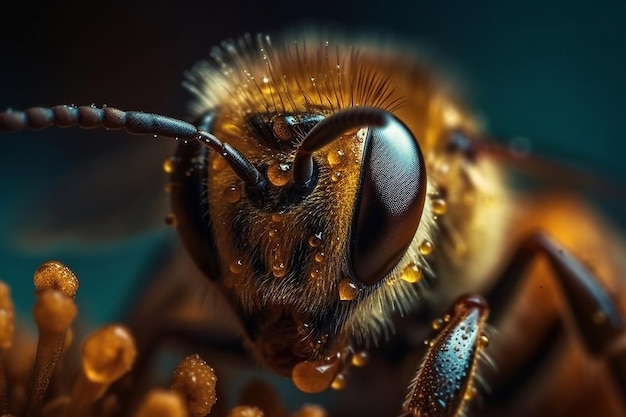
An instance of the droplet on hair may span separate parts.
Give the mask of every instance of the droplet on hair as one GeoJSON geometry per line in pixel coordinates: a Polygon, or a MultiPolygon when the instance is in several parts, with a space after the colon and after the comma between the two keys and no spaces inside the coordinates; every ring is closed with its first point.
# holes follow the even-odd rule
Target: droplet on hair
{"type": "Polygon", "coordinates": [[[331,175],[331,181],[333,182],[337,182],[341,179],[342,175],[342,172],[340,171],[333,171],[331,175]]]}
{"type": "Polygon", "coordinates": [[[274,277],[279,278],[283,278],[287,273],[287,268],[284,262],[280,261],[276,261],[272,266],[272,273],[274,277]]]}
{"type": "Polygon", "coordinates": [[[357,352],[352,356],[351,360],[351,364],[356,367],[362,367],[369,363],[370,357],[368,352],[364,350],[357,352]]]}
{"type": "Polygon", "coordinates": [[[234,203],[240,200],[242,193],[241,188],[237,185],[230,185],[232,186],[227,186],[223,191],[223,196],[225,200],[226,201],[230,203],[234,203]]]}
{"type": "Polygon", "coordinates": [[[320,232],[310,236],[308,240],[308,243],[310,247],[318,247],[321,245],[322,239],[322,233],[320,232]]]}
{"type": "Polygon", "coordinates": [[[339,370],[339,366],[340,362],[338,357],[335,357],[317,362],[311,361],[304,361],[295,365],[292,371],[292,380],[297,388],[306,393],[319,393],[329,388],[337,375],[339,370]]]}
{"type": "Polygon", "coordinates": [[[329,164],[331,168],[335,168],[341,166],[345,164],[347,159],[345,152],[342,150],[331,150],[327,155],[327,159],[329,164]]]}
{"type": "Polygon", "coordinates": [[[437,215],[442,215],[446,213],[447,211],[447,202],[442,198],[436,198],[431,201],[431,202],[433,213],[437,215]]]}
{"type": "Polygon", "coordinates": [[[482,334],[479,338],[479,345],[481,348],[485,348],[489,346],[490,340],[487,335],[482,334]]]}
{"type": "Polygon", "coordinates": [[[347,301],[355,299],[357,297],[359,290],[355,283],[354,283],[348,278],[343,278],[338,284],[338,289],[340,300],[347,301]]]}
{"type": "Polygon", "coordinates": [[[240,258],[230,263],[229,268],[232,273],[237,274],[241,273],[243,269],[243,260],[240,258]]]}
{"type": "Polygon", "coordinates": [[[428,255],[432,253],[433,249],[433,245],[430,241],[424,240],[420,245],[418,251],[419,249],[420,254],[424,255],[428,255]]]}
{"type": "Polygon", "coordinates": [[[347,384],[347,375],[342,372],[338,374],[337,375],[331,384],[331,388],[335,390],[341,390],[345,388],[347,384]]]}
{"type": "Polygon", "coordinates": [[[440,330],[442,327],[444,323],[444,322],[441,318],[437,318],[432,321],[431,326],[433,330],[440,330]]]}
{"type": "Polygon", "coordinates": [[[423,272],[421,267],[414,263],[410,263],[402,272],[400,278],[406,282],[411,283],[416,283],[420,281],[423,276],[423,272]]]}

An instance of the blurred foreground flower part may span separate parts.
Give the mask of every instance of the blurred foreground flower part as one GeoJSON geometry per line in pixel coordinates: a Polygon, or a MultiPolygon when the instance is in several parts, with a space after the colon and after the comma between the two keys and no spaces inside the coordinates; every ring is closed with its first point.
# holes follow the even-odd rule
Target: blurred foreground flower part
{"type": "MultiPolygon", "coordinates": [[[[74,298],[78,289],[78,280],[71,270],[58,262],[48,262],[39,267],[34,276],[36,301],[33,310],[33,317],[38,328],[38,340],[21,330],[15,314],[8,285],[0,281],[0,417],[111,417],[115,416],[160,417],[194,417],[226,415],[232,417],[256,416],[283,417],[289,416],[272,389],[262,381],[247,387],[241,398],[251,397],[252,405],[237,406],[227,413],[212,409],[216,401],[217,378],[212,368],[197,354],[191,355],[182,360],[173,372],[170,387],[153,387],[136,398],[125,394],[123,389],[132,383],[130,372],[139,358],[134,336],[126,326],[119,324],[107,324],[83,339],[81,349],[74,348],[71,326],[78,314],[74,298]],[[265,402],[261,405],[267,412],[262,411],[255,399],[263,397],[265,402]]],[[[295,417],[326,417],[325,410],[316,406],[306,405],[291,415],[295,417]]]]}

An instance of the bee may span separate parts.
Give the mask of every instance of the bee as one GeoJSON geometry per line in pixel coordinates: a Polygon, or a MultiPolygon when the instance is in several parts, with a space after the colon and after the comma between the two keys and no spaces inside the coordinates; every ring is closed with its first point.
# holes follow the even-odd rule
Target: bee
{"type": "MultiPolygon", "coordinates": [[[[190,258],[239,321],[248,351],[264,366],[291,379],[299,389],[310,394],[343,387],[365,353],[386,340],[395,342],[395,354],[417,352],[423,357],[419,366],[394,358],[406,391],[397,389],[390,396],[406,398],[397,402],[397,413],[410,416],[503,415],[579,415],[584,409],[597,415],[624,415],[626,408],[625,270],[618,255],[620,239],[574,195],[553,192],[519,196],[509,185],[505,168],[516,156],[488,140],[479,123],[427,58],[406,47],[315,33],[274,43],[265,35],[226,42],[214,50],[211,61],[198,64],[188,73],[187,86],[196,96],[191,106],[192,123],[144,112],[127,112],[109,107],[58,106],[0,113],[0,131],[75,125],[126,130],[130,133],[173,137],[181,141],[175,154],[165,162],[172,210],[166,219],[177,229],[190,258]],[[396,327],[404,332],[393,337],[396,327]]],[[[374,395],[388,395],[373,377],[374,395]]]]}

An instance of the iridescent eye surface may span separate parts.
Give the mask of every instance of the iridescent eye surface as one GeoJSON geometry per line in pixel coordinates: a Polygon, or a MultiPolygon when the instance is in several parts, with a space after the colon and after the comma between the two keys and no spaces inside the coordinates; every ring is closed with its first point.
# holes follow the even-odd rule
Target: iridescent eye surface
{"type": "Polygon", "coordinates": [[[366,285],[373,285],[385,277],[393,268],[404,254],[412,240],[419,224],[426,194],[426,177],[423,156],[416,140],[405,125],[393,116],[391,122],[382,127],[369,129],[365,146],[365,153],[361,170],[361,181],[357,197],[350,241],[353,273],[358,280],[366,285]]]}

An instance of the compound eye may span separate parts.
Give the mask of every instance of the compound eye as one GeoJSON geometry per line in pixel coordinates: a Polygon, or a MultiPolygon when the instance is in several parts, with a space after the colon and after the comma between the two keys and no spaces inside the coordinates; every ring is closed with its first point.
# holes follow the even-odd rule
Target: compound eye
{"type": "Polygon", "coordinates": [[[351,233],[351,257],[353,272],[356,278],[365,285],[373,285],[383,279],[393,268],[404,254],[413,239],[419,224],[423,209],[426,192],[426,176],[423,157],[417,141],[406,126],[393,116],[391,121],[385,126],[378,128],[369,128],[366,140],[359,189],[357,195],[351,233]]]}

